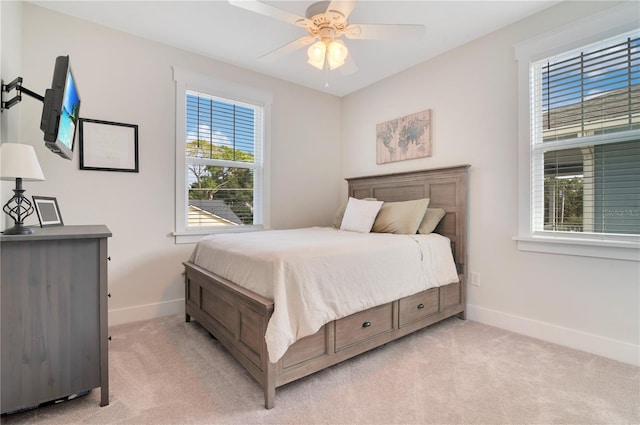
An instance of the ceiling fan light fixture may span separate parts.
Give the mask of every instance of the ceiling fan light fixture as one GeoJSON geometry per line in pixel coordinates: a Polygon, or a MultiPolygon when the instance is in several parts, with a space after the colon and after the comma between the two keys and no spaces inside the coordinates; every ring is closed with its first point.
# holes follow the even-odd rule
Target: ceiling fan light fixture
{"type": "Polygon", "coordinates": [[[320,70],[324,69],[325,66],[332,70],[336,69],[343,65],[348,54],[348,50],[343,41],[334,39],[330,41],[324,40],[317,41],[309,47],[307,51],[308,59],[308,63],[320,70]]]}
{"type": "Polygon", "coordinates": [[[322,71],[334,70],[344,65],[347,69],[343,74],[348,75],[358,70],[350,57],[347,64],[348,51],[344,43],[336,38],[344,36],[348,39],[391,40],[417,39],[423,36],[425,31],[424,25],[399,24],[350,24],[349,19],[357,0],[331,0],[315,1],[308,6],[304,17],[272,5],[263,0],[227,0],[230,4],[253,12],[298,26],[306,30],[308,35],[285,45],[267,54],[260,57],[273,59],[284,55],[313,43],[307,50],[308,63],[322,71]]]}
{"type": "Polygon", "coordinates": [[[324,68],[325,60],[325,53],[327,48],[324,42],[320,41],[317,41],[310,46],[307,51],[308,59],[308,63],[317,68],[321,70],[324,68]]]}
{"type": "Polygon", "coordinates": [[[348,50],[344,43],[340,40],[332,40],[328,46],[328,53],[329,51],[328,61],[330,69],[332,70],[344,65],[346,59],[348,54],[348,50]]]}

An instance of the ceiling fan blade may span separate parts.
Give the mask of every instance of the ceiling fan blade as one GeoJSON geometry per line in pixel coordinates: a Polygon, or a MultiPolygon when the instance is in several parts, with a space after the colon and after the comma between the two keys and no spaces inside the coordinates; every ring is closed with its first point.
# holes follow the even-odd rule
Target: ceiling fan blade
{"type": "Polygon", "coordinates": [[[420,38],[425,32],[425,25],[397,24],[352,24],[345,29],[344,34],[348,39],[367,39],[390,40],[407,40],[420,38]]]}
{"type": "Polygon", "coordinates": [[[338,12],[343,15],[346,20],[353,10],[356,4],[356,0],[332,0],[327,9],[326,13],[330,13],[334,11],[338,12]]]}
{"type": "Polygon", "coordinates": [[[358,71],[358,67],[353,59],[351,54],[349,54],[345,60],[345,63],[339,68],[338,69],[342,75],[347,76],[355,73],[358,71]]]}
{"type": "Polygon", "coordinates": [[[267,62],[276,60],[281,58],[289,54],[298,49],[302,48],[311,44],[315,41],[315,38],[310,36],[306,36],[293,41],[270,52],[260,57],[259,56],[259,60],[267,62]]]}
{"type": "Polygon", "coordinates": [[[307,19],[303,17],[256,0],[228,0],[229,4],[269,17],[295,25],[300,21],[306,21],[307,19]]]}

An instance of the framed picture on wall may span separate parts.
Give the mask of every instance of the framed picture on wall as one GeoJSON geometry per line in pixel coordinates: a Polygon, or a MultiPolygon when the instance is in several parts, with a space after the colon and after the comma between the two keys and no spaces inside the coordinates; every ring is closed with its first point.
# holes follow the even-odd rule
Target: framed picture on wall
{"type": "Polygon", "coordinates": [[[125,172],[139,172],[138,141],[138,125],[81,118],[79,122],[79,144],[80,170],[118,171],[125,172]]]}
{"type": "Polygon", "coordinates": [[[34,205],[41,227],[52,226],[62,226],[63,223],[56,197],[33,196],[34,205]]]}
{"type": "Polygon", "coordinates": [[[432,138],[432,110],[430,109],[378,124],[376,127],[376,160],[378,164],[407,160],[432,156],[433,143],[432,138]]]}

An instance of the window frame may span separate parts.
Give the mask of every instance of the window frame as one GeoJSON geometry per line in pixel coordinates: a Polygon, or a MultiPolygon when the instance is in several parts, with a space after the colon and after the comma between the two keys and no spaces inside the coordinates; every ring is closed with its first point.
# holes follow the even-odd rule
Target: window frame
{"type": "MultiPolygon", "coordinates": [[[[220,233],[253,231],[269,228],[270,220],[270,211],[268,206],[269,192],[269,167],[270,123],[272,100],[271,94],[252,88],[239,85],[235,83],[204,75],[180,69],[174,67],[173,72],[176,85],[175,166],[175,228],[173,233],[176,244],[191,243],[197,242],[203,237],[211,234],[220,233]],[[254,189],[254,207],[262,223],[253,225],[204,227],[188,227],[188,213],[187,209],[188,193],[187,185],[188,179],[188,172],[186,152],[186,96],[188,91],[201,93],[218,98],[241,103],[254,105],[262,108],[262,141],[261,146],[255,146],[256,150],[261,151],[261,161],[253,166],[256,181],[254,189]]],[[[235,165],[223,160],[206,160],[215,165],[235,165]]]]}
{"type": "Polygon", "coordinates": [[[552,232],[534,232],[534,201],[531,180],[533,152],[532,133],[531,124],[533,120],[530,98],[530,66],[534,62],[632,31],[640,27],[639,8],[636,2],[625,3],[520,43],[515,46],[515,56],[518,72],[518,143],[519,151],[518,166],[519,170],[518,183],[518,235],[514,237],[519,250],[558,254],[640,261],[640,237],[632,236],[606,240],[592,234],[552,232]]]}

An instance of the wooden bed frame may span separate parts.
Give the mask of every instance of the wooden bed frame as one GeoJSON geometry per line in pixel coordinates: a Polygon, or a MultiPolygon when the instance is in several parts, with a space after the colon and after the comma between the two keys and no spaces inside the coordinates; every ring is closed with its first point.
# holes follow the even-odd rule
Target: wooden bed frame
{"type": "Polygon", "coordinates": [[[430,198],[430,207],[443,207],[447,213],[435,231],[450,238],[459,274],[459,282],[426,291],[357,313],[326,324],[315,334],[297,341],[276,364],[269,362],[264,335],[274,307],[273,301],[245,289],[190,262],[185,262],[185,307],[186,321],[196,320],[227,348],[263,388],[266,409],[274,407],[275,388],[333,365],[454,315],[465,318],[466,237],[466,217],[467,165],[453,167],[347,179],[349,196],[357,198],[373,197],[385,201],[398,201],[430,198]]]}

